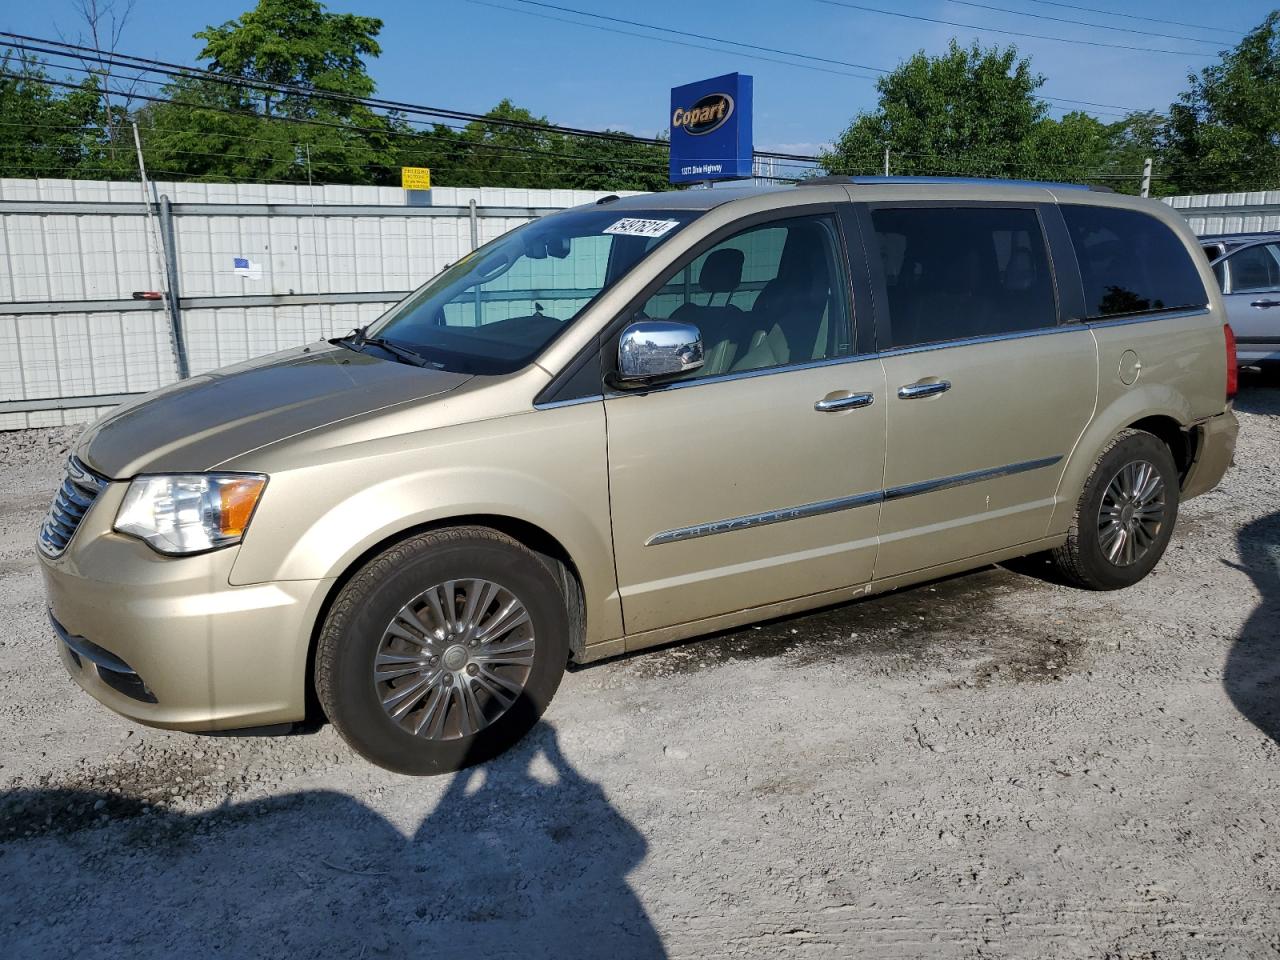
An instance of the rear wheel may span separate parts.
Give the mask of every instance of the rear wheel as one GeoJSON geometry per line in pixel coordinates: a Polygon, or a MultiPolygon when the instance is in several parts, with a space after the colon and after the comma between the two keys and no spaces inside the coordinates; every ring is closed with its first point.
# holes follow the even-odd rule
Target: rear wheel
{"type": "Polygon", "coordinates": [[[368,562],[337,595],[318,640],[315,681],[318,697],[328,718],[352,747],[376,764],[403,774],[448,773],[490,758],[514,744],[536,723],[560,684],[569,652],[569,622],[561,590],[545,564],[523,545],[488,528],[462,527],[424,533],[396,545],[368,562]]]}
{"type": "Polygon", "coordinates": [[[1103,451],[1086,482],[1065,544],[1051,552],[1055,565],[1066,581],[1088,589],[1105,590],[1118,589],[1137,583],[1153,569],[1167,547],[1177,516],[1180,486],[1177,470],[1169,449],[1158,437],[1142,431],[1124,430],[1103,451]]]}

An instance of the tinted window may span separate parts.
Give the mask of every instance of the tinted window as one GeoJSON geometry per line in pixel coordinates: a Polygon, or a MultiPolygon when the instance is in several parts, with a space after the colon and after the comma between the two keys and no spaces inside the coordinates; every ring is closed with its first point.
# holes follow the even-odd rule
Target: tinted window
{"type": "Polygon", "coordinates": [[[1132,210],[1064,204],[1061,209],[1075,248],[1082,276],[1088,316],[1095,317],[1206,305],[1207,296],[1190,254],[1176,234],[1154,217],[1132,210]]]}
{"type": "Polygon", "coordinates": [[[1280,242],[1243,248],[1225,261],[1230,264],[1231,293],[1239,293],[1270,291],[1280,289],[1280,242]]]}
{"type": "Polygon", "coordinates": [[[834,220],[824,215],[769,222],[743,231],[720,242],[675,273],[645,305],[641,313],[650,318],[690,322],[700,329],[704,346],[704,366],[688,376],[692,379],[835,357],[848,351],[850,326],[840,242],[834,220]]]}
{"type": "Polygon", "coordinates": [[[871,213],[887,284],[893,347],[1022,331],[1052,326],[1056,323],[1056,306],[1050,269],[1038,216],[1033,210],[1001,207],[929,208],[877,208],[871,213]]]}

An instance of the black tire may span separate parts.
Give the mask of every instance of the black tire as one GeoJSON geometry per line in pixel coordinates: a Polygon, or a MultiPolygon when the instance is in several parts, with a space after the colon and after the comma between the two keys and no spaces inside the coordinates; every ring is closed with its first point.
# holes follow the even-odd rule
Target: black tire
{"type": "Polygon", "coordinates": [[[485,527],[455,527],[426,532],[396,544],[366,563],[340,591],[329,611],[318,640],[315,663],[315,688],[325,714],[349,745],[368,760],[396,773],[430,775],[452,772],[492,758],[515,744],[535,725],[556,692],[568,662],[570,625],[563,596],[549,567],[521,543],[485,527]],[[522,691],[507,710],[475,734],[448,739],[429,739],[404,729],[384,710],[371,672],[385,630],[404,605],[435,584],[472,578],[489,581],[510,591],[526,608],[535,638],[532,664],[522,691]]]}
{"type": "Polygon", "coordinates": [[[1150,573],[1165,551],[1177,519],[1180,488],[1179,475],[1170,450],[1164,442],[1152,434],[1127,428],[1120,432],[1103,450],[1086,481],[1065,543],[1050,552],[1055,566],[1066,583],[1083,588],[1097,590],[1114,590],[1132,586],[1150,573]],[[1164,486],[1164,503],[1158,531],[1141,556],[1127,565],[1111,561],[1104,551],[1100,531],[1099,515],[1108,486],[1126,466],[1140,461],[1151,464],[1159,474],[1164,486]]]}

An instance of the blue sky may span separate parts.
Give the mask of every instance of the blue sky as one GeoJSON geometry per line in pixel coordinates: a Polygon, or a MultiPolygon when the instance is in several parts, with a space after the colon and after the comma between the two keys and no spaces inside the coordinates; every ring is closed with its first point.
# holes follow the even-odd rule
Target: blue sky
{"type": "MultiPolygon", "coordinates": [[[[503,0],[331,0],[329,8],[381,17],[383,55],[370,65],[382,97],[482,113],[505,96],[558,123],[589,128],[611,127],[649,136],[665,127],[669,86],[736,70],[754,75],[756,147],[807,153],[832,140],[858,110],[875,105],[873,82],[841,73],[865,73],[831,65],[835,73],[763,61],[742,53],[714,52],[563,23],[583,18],[503,0]]],[[[643,3],[608,0],[554,0],[558,5],[836,60],[889,68],[916,51],[942,52],[950,38],[1015,44],[1047,78],[1043,94],[1129,107],[1164,109],[1184,86],[1187,74],[1213,62],[1213,55],[1262,20],[1277,0],[1232,0],[1211,5],[1195,0],[1075,0],[1077,6],[1119,10],[1136,17],[1215,25],[1226,32],[1085,12],[1033,0],[986,0],[979,4],[945,0],[857,0],[856,5],[975,25],[976,29],[906,19],[816,0],[779,2],[647,0],[643,3]],[[1106,43],[1189,51],[1173,55],[1089,46],[998,34],[993,28],[1106,43]],[[1067,24],[993,11],[987,5],[1139,32],[1067,24]],[[1156,37],[1154,32],[1213,40],[1202,43],[1156,37]]],[[[243,12],[252,0],[204,0],[200,3],[138,0],[120,47],[121,51],[193,63],[201,45],[190,35],[208,23],[220,23],[243,12]]],[[[74,36],[79,29],[72,0],[26,3],[10,0],[0,18],[0,29],[46,36],[74,36]]]]}

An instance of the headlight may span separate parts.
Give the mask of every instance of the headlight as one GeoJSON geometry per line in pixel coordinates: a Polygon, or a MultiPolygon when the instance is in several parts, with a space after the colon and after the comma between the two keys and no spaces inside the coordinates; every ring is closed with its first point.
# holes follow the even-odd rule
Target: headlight
{"type": "Polygon", "coordinates": [[[249,474],[194,474],[178,475],[140,476],[133,480],[120,507],[114,526],[115,531],[142,539],[157,551],[168,554],[187,554],[210,550],[240,542],[267,481],[266,476],[249,474]]]}

